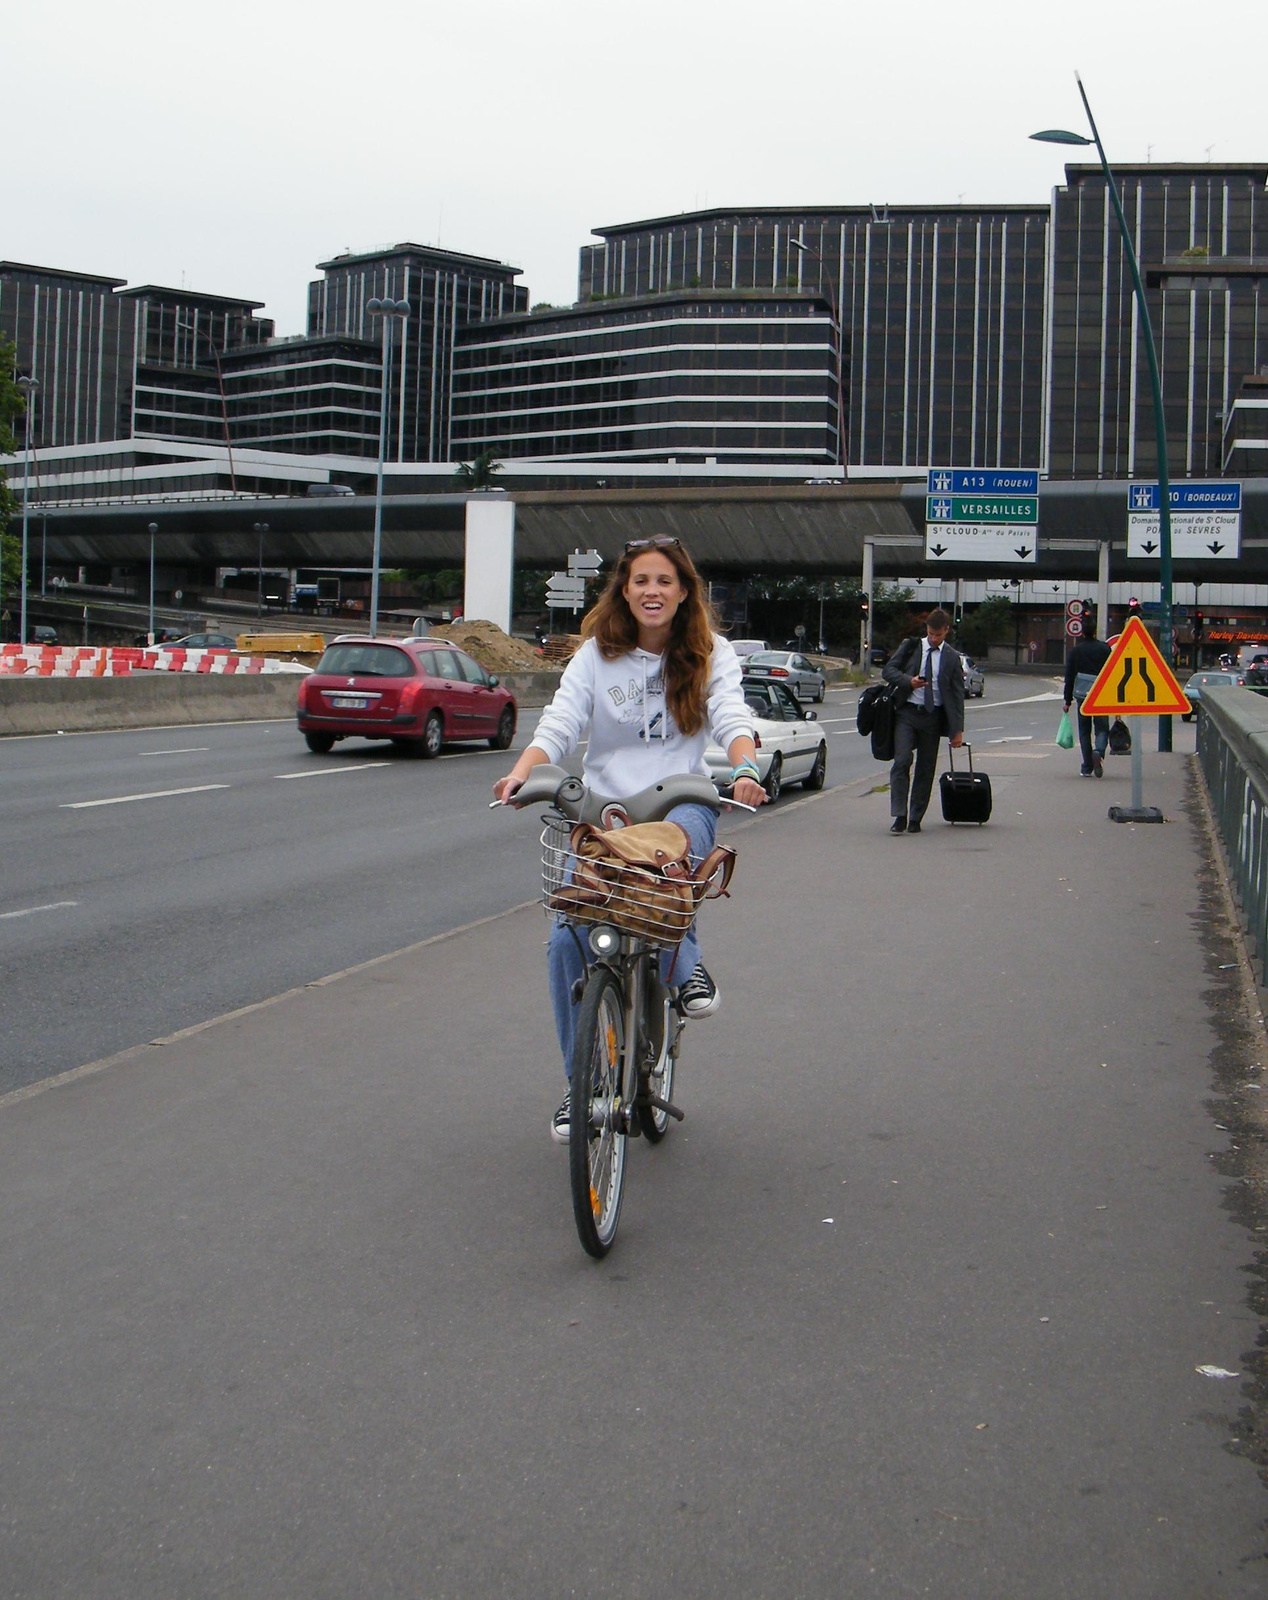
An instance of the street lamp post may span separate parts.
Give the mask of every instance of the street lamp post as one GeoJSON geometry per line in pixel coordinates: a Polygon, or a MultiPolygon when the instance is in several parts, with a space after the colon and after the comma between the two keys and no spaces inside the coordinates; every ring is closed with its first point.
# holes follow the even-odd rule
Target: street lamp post
{"type": "Polygon", "coordinates": [[[28,546],[31,431],[34,393],[39,389],[39,382],[35,378],[24,376],[17,380],[24,397],[25,424],[24,429],[24,467],[22,513],[19,640],[23,644],[27,644],[28,546]]]}
{"type": "Polygon", "coordinates": [[[404,321],[411,312],[409,300],[371,298],[365,307],[369,316],[382,318],[382,368],[381,405],[374,522],[370,610],[369,625],[371,636],[377,635],[380,573],[384,467],[388,422],[392,333],[392,322],[397,319],[404,321]]]}
{"type": "MultiPolygon", "coordinates": [[[[1160,534],[1160,597],[1159,640],[1161,652],[1168,664],[1174,662],[1170,490],[1166,428],[1157,352],[1139,265],[1113,173],[1108,162],[1082,82],[1076,72],[1076,81],[1092,134],[1090,138],[1065,130],[1049,129],[1029,136],[1036,141],[1065,145],[1096,146],[1121,235],[1124,251],[1131,275],[1143,335],[1150,380],[1155,427],[1159,491],[1160,534]]],[[[1172,750],[1172,718],[1160,716],[1158,726],[1158,748],[1161,753],[1172,750]]]]}
{"type": "Polygon", "coordinates": [[[841,313],[834,287],[830,268],[820,253],[803,241],[790,237],[788,242],[792,248],[819,261],[822,271],[820,276],[821,284],[825,286],[836,337],[837,379],[837,427],[836,450],[837,464],[844,466],[846,462],[843,371],[844,363],[844,343],[841,313]]]}
{"type": "Polygon", "coordinates": [[[149,619],[148,630],[151,644],[153,644],[156,630],[155,623],[155,540],[158,530],[158,523],[152,522],[147,525],[150,539],[149,574],[149,619]]]}
{"type": "Polygon", "coordinates": [[[257,535],[258,545],[257,572],[257,619],[262,617],[263,598],[262,583],[263,543],[264,536],[269,530],[269,524],[265,522],[257,522],[253,524],[253,529],[257,535]]]}

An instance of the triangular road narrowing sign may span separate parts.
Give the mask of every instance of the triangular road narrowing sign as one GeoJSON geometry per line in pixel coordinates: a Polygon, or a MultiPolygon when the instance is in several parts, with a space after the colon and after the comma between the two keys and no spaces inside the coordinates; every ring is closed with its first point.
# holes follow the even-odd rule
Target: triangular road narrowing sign
{"type": "Polygon", "coordinates": [[[1139,617],[1131,616],[1114,644],[1110,655],[1080,706],[1081,713],[1086,716],[1121,715],[1169,715],[1190,713],[1191,706],[1154,640],[1139,617]]]}

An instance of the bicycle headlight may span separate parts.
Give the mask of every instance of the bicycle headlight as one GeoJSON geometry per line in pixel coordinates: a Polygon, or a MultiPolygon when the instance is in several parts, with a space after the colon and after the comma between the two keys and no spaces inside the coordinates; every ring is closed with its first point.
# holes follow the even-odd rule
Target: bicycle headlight
{"type": "Polygon", "coordinates": [[[619,948],[620,939],[616,929],[601,925],[592,927],[588,935],[590,947],[596,956],[605,957],[615,954],[619,948]]]}

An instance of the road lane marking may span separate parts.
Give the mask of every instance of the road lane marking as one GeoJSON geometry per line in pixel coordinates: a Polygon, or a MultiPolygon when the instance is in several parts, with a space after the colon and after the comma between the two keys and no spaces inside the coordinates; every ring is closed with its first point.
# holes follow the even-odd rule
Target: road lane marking
{"type": "Polygon", "coordinates": [[[188,753],[207,753],[211,747],[182,747],[178,748],[138,752],[138,756],[147,757],[188,753]]]}
{"type": "Polygon", "coordinates": [[[203,792],[211,790],[227,789],[231,785],[215,783],[169,790],[133,794],[71,803],[61,803],[60,809],[83,809],[203,792]]]}
{"type": "Polygon", "coordinates": [[[391,766],[390,762],[381,761],[377,762],[335,766],[310,770],[304,770],[272,775],[279,780],[322,776],[391,766]]]}
{"type": "Polygon", "coordinates": [[[44,904],[4,913],[0,913],[0,920],[13,919],[51,910],[76,907],[80,903],[71,901],[44,904]]]}
{"type": "Polygon", "coordinates": [[[1033,740],[1034,735],[1008,735],[1001,738],[989,740],[989,744],[998,745],[1020,742],[1029,742],[1033,740]]]}

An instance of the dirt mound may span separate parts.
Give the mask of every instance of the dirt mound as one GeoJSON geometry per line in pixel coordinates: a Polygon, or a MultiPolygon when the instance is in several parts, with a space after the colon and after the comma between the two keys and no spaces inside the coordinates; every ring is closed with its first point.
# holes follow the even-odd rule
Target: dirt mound
{"type": "Polygon", "coordinates": [[[490,621],[471,619],[431,627],[429,636],[448,640],[467,652],[490,672],[501,673],[549,669],[549,665],[530,643],[509,635],[490,621]]]}

